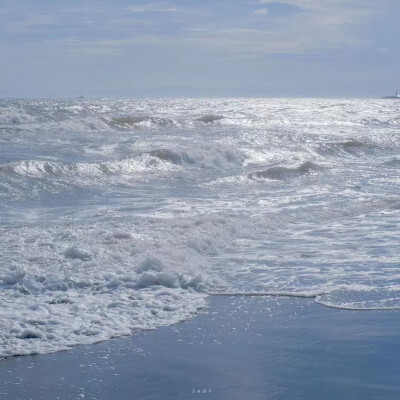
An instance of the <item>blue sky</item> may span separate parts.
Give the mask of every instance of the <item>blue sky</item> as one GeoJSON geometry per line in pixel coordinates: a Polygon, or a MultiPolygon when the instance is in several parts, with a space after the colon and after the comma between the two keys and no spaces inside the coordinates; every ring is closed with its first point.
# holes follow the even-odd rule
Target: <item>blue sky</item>
{"type": "Polygon", "coordinates": [[[242,1],[214,0],[140,1],[118,0],[112,1],[0,0],[0,97],[38,97],[78,95],[81,87],[87,96],[249,96],[272,97],[278,96],[369,97],[391,94],[400,84],[400,31],[398,21],[400,13],[400,0],[288,0],[284,1],[254,0],[242,1]]]}

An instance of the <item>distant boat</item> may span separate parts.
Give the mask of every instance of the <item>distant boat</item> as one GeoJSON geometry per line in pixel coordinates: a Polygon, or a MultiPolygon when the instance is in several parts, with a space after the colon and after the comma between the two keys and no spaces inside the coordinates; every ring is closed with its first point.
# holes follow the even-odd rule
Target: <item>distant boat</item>
{"type": "Polygon", "coordinates": [[[81,99],[84,99],[83,92],[81,88],[80,92],[80,96],[77,98],[81,99]]]}
{"type": "Polygon", "coordinates": [[[398,95],[398,91],[396,89],[396,94],[391,96],[385,96],[381,98],[383,99],[400,99],[400,95],[398,95]]]}

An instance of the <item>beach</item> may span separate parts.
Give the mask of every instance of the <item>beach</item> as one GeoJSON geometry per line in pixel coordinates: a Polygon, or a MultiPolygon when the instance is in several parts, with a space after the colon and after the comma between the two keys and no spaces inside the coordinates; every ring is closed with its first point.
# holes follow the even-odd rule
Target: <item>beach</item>
{"type": "Polygon", "coordinates": [[[89,346],[76,346],[67,351],[50,354],[9,358],[0,362],[0,395],[5,399],[99,399],[130,399],[250,399],[398,399],[400,395],[399,379],[400,373],[400,340],[398,336],[400,321],[397,312],[389,311],[354,312],[326,308],[308,299],[240,296],[215,296],[208,299],[208,308],[192,319],[183,323],[150,331],[137,332],[131,336],[112,340],[89,346]]]}
{"type": "Polygon", "coordinates": [[[398,41],[400,1],[351,0],[159,1],[5,1],[0,6],[0,395],[3,400],[400,400],[400,94],[398,41]]]}

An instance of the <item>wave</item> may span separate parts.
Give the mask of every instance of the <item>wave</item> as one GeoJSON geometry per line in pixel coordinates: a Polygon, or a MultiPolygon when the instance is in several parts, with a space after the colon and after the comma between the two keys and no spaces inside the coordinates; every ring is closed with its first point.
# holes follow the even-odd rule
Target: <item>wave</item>
{"type": "Polygon", "coordinates": [[[400,158],[396,157],[394,157],[389,160],[383,163],[383,165],[391,167],[400,167],[400,158]]]}
{"type": "Polygon", "coordinates": [[[172,119],[152,116],[132,116],[128,115],[126,116],[119,116],[107,118],[104,118],[104,120],[110,127],[118,129],[129,129],[134,127],[138,128],[140,127],[144,128],[148,128],[160,126],[161,127],[176,126],[180,125],[178,121],[172,119]]]}
{"type": "Polygon", "coordinates": [[[361,311],[386,310],[400,310],[400,290],[395,288],[391,289],[385,289],[369,288],[364,290],[347,288],[347,289],[336,290],[329,293],[323,294],[316,296],[316,302],[327,307],[346,310],[361,311]]]}
{"type": "Polygon", "coordinates": [[[244,154],[240,151],[223,145],[213,145],[213,146],[188,149],[171,149],[165,148],[159,149],[155,149],[149,152],[150,155],[160,160],[169,162],[176,165],[185,166],[194,166],[206,169],[222,169],[241,166],[243,165],[245,158],[244,154]]]}
{"type": "Polygon", "coordinates": [[[361,125],[372,126],[396,126],[400,124],[400,118],[396,117],[397,118],[391,118],[383,120],[376,118],[365,118],[360,121],[361,125]]]}
{"type": "Polygon", "coordinates": [[[145,115],[133,116],[135,115],[127,115],[103,118],[104,120],[110,127],[120,129],[143,128],[181,126],[192,126],[195,121],[209,124],[224,119],[224,116],[211,114],[207,114],[195,119],[189,117],[189,118],[174,119],[155,116],[145,115]]]}
{"type": "Polygon", "coordinates": [[[198,118],[194,115],[174,117],[166,117],[155,115],[124,115],[112,116],[91,114],[87,115],[56,115],[47,116],[42,120],[39,118],[32,118],[28,115],[12,115],[2,116],[0,113],[0,131],[13,132],[23,130],[27,132],[42,132],[47,131],[70,132],[74,133],[79,132],[97,132],[118,131],[134,131],[138,130],[170,128],[193,128],[197,125],[212,124],[222,119],[226,119],[226,124],[234,125],[238,124],[238,119],[228,119],[219,115],[206,114],[198,118]]]}
{"type": "Polygon", "coordinates": [[[2,235],[3,239],[0,243],[0,253],[5,261],[0,267],[0,286],[2,302],[0,318],[4,323],[0,332],[0,357],[37,353],[48,353],[65,349],[73,345],[94,343],[118,336],[127,335],[136,330],[153,329],[159,326],[174,324],[192,317],[205,305],[206,292],[217,290],[219,280],[209,272],[209,261],[207,254],[217,252],[231,242],[233,233],[226,230],[230,220],[212,216],[200,219],[196,216],[192,218],[175,218],[171,220],[141,220],[141,224],[107,221],[103,223],[75,225],[54,225],[45,227],[12,228],[2,235]]]}
{"type": "Polygon", "coordinates": [[[144,172],[149,171],[169,171],[174,169],[173,165],[164,162],[160,159],[145,154],[135,158],[129,158],[121,160],[99,163],[62,163],[53,161],[33,160],[27,160],[6,164],[0,165],[0,174],[16,174],[21,176],[40,177],[47,175],[68,176],[82,176],[93,177],[107,175],[124,175],[144,172]]]}
{"type": "Polygon", "coordinates": [[[389,290],[385,289],[370,288],[360,289],[343,288],[326,293],[321,293],[310,291],[299,292],[293,291],[237,291],[215,292],[209,292],[208,294],[214,296],[224,296],[231,297],[235,296],[242,297],[291,297],[307,299],[312,299],[318,304],[330,308],[353,311],[381,311],[400,310],[400,290],[396,289],[389,290]]]}
{"type": "Polygon", "coordinates": [[[221,115],[210,114],[206,114],[202,116],[196,119],[198,120],[195,121],[199,121],[205,123],[211,123],[224,119],[225,117],[221,115]]]}
{"type": "Polygon", "coordinates": [[[347,155],[355,156],[364,152],[372,150],[377,147],[376,144],[369,142],[365,142],[351,138],[347,140],[343,141],[331,142],[326,142],[318,143],[317,146],[316,152],[321,155],[328,156],[349,156],[347,155]]]}
{"type": "Polygon", "coordinates": [[[41,160],[24,160],[0,165],[0,174],[16,174],[22,176],[40,177],[46,175],[68,176],[72,175],[85,176],[120,175],[125,175],[150,171],[169,171],[178,170],[184,166],[189,166],[207,169],[221,169],[244,165],[244,155],[239,151],[223,146],[216,145],[212,146],[195,149],[172,149],[164,148],[145,151],[138,155],[120,160],[96,163],[79,162],[73,163],[63,163],[55,161],[41,160]]]}
{"type": "Polygon", "coordinates": [[[341,142],[335,143],[332,145],[340,147],[344,149],[350,149],[368,147],[370,146],[366,143],[364,143],[354,139],[349,139],[349,140],[341,142]]]}
{"type": "Polygon", "coordinates": [[[268,168],[264,170],[248,173],[247,177],[252,180],[262,180],[266,179],[277,180],[282,180],[295,177],[299,177],[303,175],[318,172],[324,169],[323,167],[317,164],[310,161],[306,161],[297,167],[292,168],[281,166],[276,166],[268,168]]]}
{"type": "Polygon", "coordinates": [[[0,126],[3,125],[9,125],[14,126],[31,122],[35,120],[32,116],[26,113],[22,110],[17,109],[13,108],[11,108],[4,110],[0,110],[0,126]]]}

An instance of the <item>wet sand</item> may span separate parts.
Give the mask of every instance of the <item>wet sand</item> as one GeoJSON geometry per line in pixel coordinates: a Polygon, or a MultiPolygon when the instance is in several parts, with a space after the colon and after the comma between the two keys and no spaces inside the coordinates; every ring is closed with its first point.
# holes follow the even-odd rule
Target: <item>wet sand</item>
{"type": "Polygon", "coordinates": [[[328,309],[307,299],[258,297],[209,297],[209,308],[203,313],[184,323],[151,331],[139,332],[129,337],[115,339],[95,345],[75,347],[68,351],[45,355],[17,357],[0,361],[0,399],[86,399],[107,400],[144,399],[148,400],[189,399],[227,400],[290,399],[364,399],[400,399],[400,312],[357,312],[328,309]]]}

